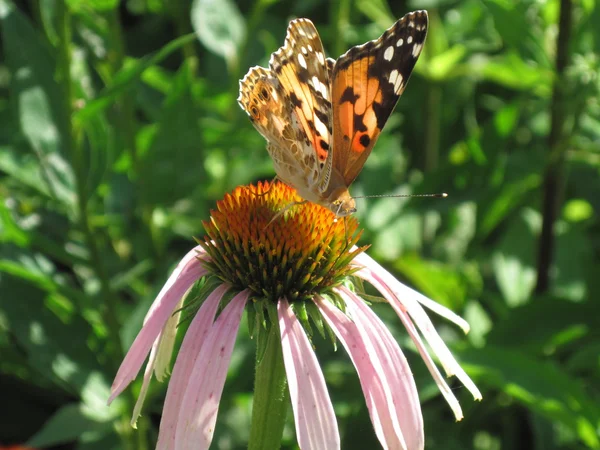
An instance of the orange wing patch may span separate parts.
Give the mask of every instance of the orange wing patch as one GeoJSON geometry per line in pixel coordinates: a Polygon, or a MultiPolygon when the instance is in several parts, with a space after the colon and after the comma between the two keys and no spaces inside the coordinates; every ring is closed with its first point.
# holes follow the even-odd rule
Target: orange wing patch
{"type": "Polygon", "coordinates": [[[332,96],[334,100],[334,141],[336,145],[334,153],[334,168],[338,169],[345,182],[349,185],[360,171],[371,151],[381,131],[378,123],[376,109],[382,102],[382,92],[380,88],[380,82],[378,78],[368,76],[368,67],[375,62],[371,56],[352,62],[348,68],[337,71],[336,80],[332,88],[332,96]]]}
{"type": "Polygon", "coordinates": [[[342,177],[345,183],[349,186],[362,169],[375,143],[404,89],[418,58],[426,36],[428,19],[426,11],[416,11],[405,16],[384,33],[379,39],[352,48],[337,60],[333,72],[332,80],[333,134],[334,150],[333,167],[342,177]]]}

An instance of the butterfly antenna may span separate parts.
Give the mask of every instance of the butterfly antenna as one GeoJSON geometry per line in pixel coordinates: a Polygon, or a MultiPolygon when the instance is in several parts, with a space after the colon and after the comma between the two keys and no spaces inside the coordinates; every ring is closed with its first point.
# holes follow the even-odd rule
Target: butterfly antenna
{"type": "Polygon", "coordinates": [[[359,198],[382,198],[386,197],[399,198],[411,198],[415,197],[420,198],[424,197],[433,198],[444,198],[448,197],[448,193],[436,193],[432,194],[388,194],[374,195],[360,196],[352,197],[356,199],[359,198]]]}

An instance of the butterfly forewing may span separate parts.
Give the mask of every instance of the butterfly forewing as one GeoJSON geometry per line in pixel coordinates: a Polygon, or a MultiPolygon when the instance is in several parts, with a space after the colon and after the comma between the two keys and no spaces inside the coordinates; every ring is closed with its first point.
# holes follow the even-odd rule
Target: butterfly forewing
{"type": "Polygon", "coordinates": [[[347,186],[351,184],[361,170],[379,135],[403,91],[419,56],[427,33],[428,18],[426,11],[417,11],[408,14],[398,21],[378,39],[353,48],[338,59],[333,70],[332,81],[333,133],[334,150],[333,157],[333,167],[342,177],[347,186]]]}

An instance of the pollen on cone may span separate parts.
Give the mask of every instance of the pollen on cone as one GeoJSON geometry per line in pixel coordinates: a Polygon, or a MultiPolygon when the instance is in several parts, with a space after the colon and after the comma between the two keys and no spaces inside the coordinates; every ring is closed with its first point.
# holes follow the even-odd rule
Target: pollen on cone
{"type": "Polygon", "coordinates": [[[295,190],[280,182],[271,183],[263,182],[255,186],[239,187],[219,201],[215,210],[211,210],[211,218],[203,223],[206,234],[201,244],[211,257],[207,265],[217,276],[240,289],[248,287],[258,296],[275,301],[284,296],[290,301],[311,298],[315,292],[322,292],[339,284],[344,277],[351,273],[349,262],[366,248],[351,250],[360,237],[357,220],[352,217],[339,219],[328,209],[310,202],[303,202],[295,190]]]}

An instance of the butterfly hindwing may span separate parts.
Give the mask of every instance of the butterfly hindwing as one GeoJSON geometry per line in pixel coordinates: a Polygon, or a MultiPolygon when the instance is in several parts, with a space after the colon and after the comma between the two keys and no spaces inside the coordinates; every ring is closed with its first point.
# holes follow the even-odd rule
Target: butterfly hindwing
{"type": "Polygon", "coordinates": [[[361,170],[379,135],[403,91],[419,56],[427,33],[428,18],[426,11],[416,11],[406,15],[398,21],[378,39],[352,48],[337,60],[332,75],[333,140],[334,144],[333,167],[342,177],[347,186],[351,184],[361,170]]]}
{"type": "Polygon", "coordinates": [[[284,46],[272,55],[269,63],[271,71],[278,79],[287,100],[291,108],[295,126],[304,138],[300,143],[306,161],[309,166],[315,165],[318,175],[314,182],[318,182],[325,166],[330,148],[332,129],[329,71],[321,41],[317,31],[312,22],[306,19],[297,19],[290,22],[284,46]]]}

